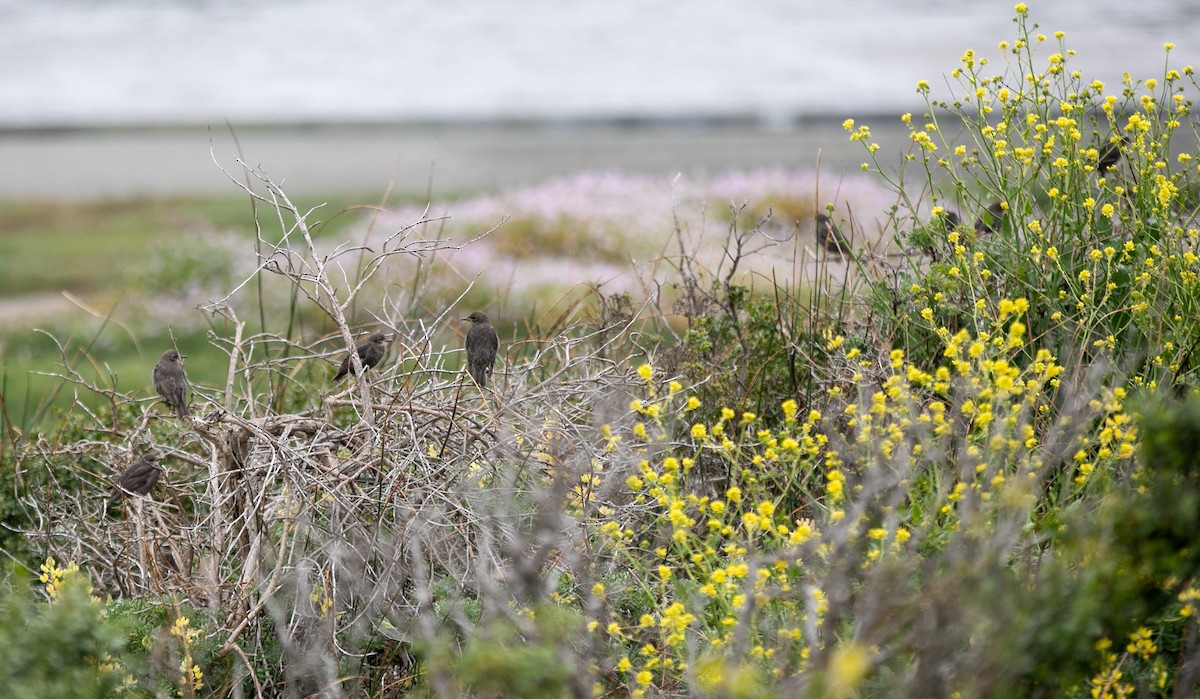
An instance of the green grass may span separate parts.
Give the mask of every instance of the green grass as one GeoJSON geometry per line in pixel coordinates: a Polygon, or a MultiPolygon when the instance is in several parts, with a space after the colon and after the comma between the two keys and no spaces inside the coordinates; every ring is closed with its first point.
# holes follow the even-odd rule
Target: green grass
{"type": "MultiPolygon", "coordinates": [[[[94,292],[115,289],[139,260],[145,247],[173,238],[184,241],[190,236],[212,230],[230,230],[251,234],[254,230],[254,219],[248,197],[231,195],[206,198],[140,198],[92,202],[0,202],[0,297],[63,290],[75,292],[94,292]]],[[[299,199],[295,202],[303,211],[324,202],[323,212],[314,217],[322,222],[313,231],[319,235],[335,235],[358,220],[358,216],[338,214],[350,206],[379,203],[379,194],[347,194],[299,199]]],[[[260,217],[267,236],[279,226],[268,217],[260,217]]]]}
{"type": "MultiPolygon", "coordinates": [[[[6,415],[0,419],[25,431],[38,424],[47,424],[43,418],[57,414],[69,407],[76,397],[75,390],[83,404],[96,409],[107,400],[100,394],[66,384],[58,378],[44,374],[63,373],[63,355],[53,341],[44,334],[28,332],[0,338],[0,388],[6,415]]],[[[66,344],[66,356],[71,366],[87,381],[99,387],[133,392],[149,398],[155,397],[150,374],[162,351],[172,346],[170,337],[131,338],[118,327],[109,325],[96,335],[77,335],[66,344]]],[[[225,356],[212,350],[203,334],[176,338],[180,351],[189,356],[186,369],[192,382],[203,385],[222,385],[226,371],[225,356]]]]}
{"type": "MultiPolygon", "coordinates": [[[[0,298],[61,291],[115,299],[128,284],[136,265],[165,240],[175,239],[186,245],[187,238],[210,231],[232,231],[252,237],[256,226],[248,197],[237,195],[215,197],[138,198],[88,202],[27,201],[0,201],[0,298]]],[[[38,374],[61,371],[62,356],[50,338],[26,328],[0,328],[0,390],[6,414],[0,417],[4,424],[27,429],[56,408],[67,408],[74,398],[56,379],[38,374]]],[[[72,329],[62,336],[70,338],[69,355],[73,366],[84,367],[85,378],[106,384],[113,375],[121,391],[143,387],[150,397],[150,371],[162,350],[172,344],[169,336],[131,338],[117,325],[108,325],[94,338],[95,330],[72,329]]],[[[312,218],[314,236],[335,236],[361,219],[361,211],[352,208],[381,202],[378,193],[348,193],[328,196],[297,198],[294,203],[303,210],[325,204],[312,218]]],[[[224,377],[223,355],[211,351],[202,335],[178,338],[180,350],[192,355],[187,369],[195,382],[220,384],[224,377]]],[[[259,218],[266,238],[279,234],[273,210],[260,208],[259,218]]],[[[85,404],[95,406],[100,396],[84,396],[85,404]]]]}

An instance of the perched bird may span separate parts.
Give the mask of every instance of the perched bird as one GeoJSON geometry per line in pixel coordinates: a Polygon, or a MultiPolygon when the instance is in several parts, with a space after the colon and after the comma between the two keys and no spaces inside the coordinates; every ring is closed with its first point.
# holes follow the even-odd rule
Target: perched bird
{"type": "Polygon", "coordinates": [[[133,495],[146,495],[151,491],[158,481],[162,473],[162,469],[159,465],[161,458],[156,452],[147,452],[139,457],[117,477],[114,484],[113,491],[109,501],[114,502],[124,496],[133,495]]]}
{"type": "MultiPolygon", "coordinates": [[[[392,335],[377,330],[356,346],[356,352],[364,369],[372,368],[378,365],[383,359],[387,351],[388,346],[392,340],[392,335]]],[[[334,381],[339,380],[348,373],[355,374],[351,358],[348,354],[340,364],[338,371],[334,377],[334,381]]]]}
{"type": "Polygon", "coordinates": [[[817,214],[816,219],[816,237],[818,245],[831,253],[842,255],[850,251],[850,245],[839,229],[830,217],[824,214],[817,214]]]}
{"type": "Polygon", "coordinates": [[[923,236],[918,239],[925,243],[919,249],[934,262],[941,260],[941,244],[948,233],[957,229],[961,224],[960,216],[954,211],[944,211],[941,215],[930,219],[923,236]]]}
{"type": "Polygon", "coordinates": [[[1121,149],[1122,146],[1128,145],[1129,141],[1128,137],[1122,135],[1117,141],[1109,141],[1101,150],[1098,155],[1097,170],[1103,175],[1116,166],[1122,156],[1121,149]]]}
{"type": "Polygon", "coordinates": [[[187,357],[172,349],[164,352],[153,370],[152,375],[154,386],[157,392],[168,406],[174,409],[179,418],[186,418],[189,414],[187,402],[187,394],[189,386],[187,378],[183,368],[183,361],[187,357]]]}
{"type": "Polygon", "coordinates": [[[1005,212],[1002,204],[999,200],[989,205],[974,223],[974,229],[977,234],[988,234],[993,233],[1001,227],[1005,212]]]}
{"type": "Polygon", "coordinates": [[[471,322],[472,326],[467,334],[465,344],[469,374],[480,388],[486,387],[488,378],[493,374],[493,369],[499,346],[499,338],[486,313],[475,311],[462,320],[471,322]]]}

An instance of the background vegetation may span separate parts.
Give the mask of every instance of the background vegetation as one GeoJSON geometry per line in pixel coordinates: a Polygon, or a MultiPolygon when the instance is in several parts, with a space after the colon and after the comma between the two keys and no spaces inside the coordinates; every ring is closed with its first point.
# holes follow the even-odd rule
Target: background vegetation
{"type": "Polygon", "coordinates": [[[1072,71],[1066,37],[1041,33],[1020,4],[998,69],[968,50],[950,77],[954,96],[910,116],[912,148],[902,179],[875,163],[870,127],[846,121],[849,137],[864,144],[864,169],[892,188],[881,198],[776,174],[707,181],[699,191],[677,185],[656,210],[617,195],[649,188],[596,175],[494,198],[463,200],[448,221],[437,207],[395,207],[319,235],[312,210],[292,203],[278,185],[252,172],[255,233],[204,243],[204,255],[166,250],[167,271],[198,267],[192,276],[140,271],[138,310],[180,329],[180,342],[197,342],[195,419],[176,421],[98,362],[85,374],[70,350],[57,377],[70,406],[49,422],[9,424],[5,458],[7,551],[41,576],[36,584],[16,573],[1,603],[0,670],[18,696],[229,696],[543,696],[884,697],[1194,696],[1200,682],[1195,533],[1200,525],[1200,403],[1195,398],[1197,133],[1183,135],[1196,85],[1190,67],[1110,88],[1072,71]],[[483,306],[501,322],[503,346],[495,383],[483,391],[463,381],[454,319],[483,306]],[[352,347],[359,324],[396,333],[390,359],[364,378],[330,386],[327,362],[352,347]],[[148,498],[108,500],[114,474],[147,447],[166,455],[165,483],[148,498]],[[827,204],[856,251],[842,259],[815,248],[807,223],[827,204]],[[542,282],[584,256],[597,283],[564,292],[542,282]],[[550,266],[489,277],[532,251],[550,266]],[[761,185],[782,179],[803,190],[790,198],[761,185]],[[605,214],[573,197],[602,191],[605,214]]]}

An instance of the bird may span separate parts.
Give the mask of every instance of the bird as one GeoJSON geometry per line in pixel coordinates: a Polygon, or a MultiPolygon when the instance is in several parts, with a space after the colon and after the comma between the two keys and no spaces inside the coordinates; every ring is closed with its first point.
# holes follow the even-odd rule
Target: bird
{"type": "Polygon", "coordinates": [[[159,465],[161,458],[157,453],[151,451],[143,454],[121,473],[114,482],[113,492],[108,502],[114,502],[126,495],[146,495],[151,491],[158,481],[162,473],[162,469],[159,465]]]}
{"type": "MultiPolygon", "coordinates": [[[[382,361],[387,351],[388,346],[392,340],[392,336],[388,333],[378,330],[370,335],[356,346],[356,351],[363,368],[366,369],[375,367],[382,361]]],[[[349,353],[341,363],[333,381],[339,380],[348,373],[356,375],[349,353]]]]}
{"type": "Polygon", "coordinates": [[[1106,173],[1117,165],[1121,157],[1121,146],[1128,145],[1129,141],[1127,136],[1122,135],[1115,141],[1111,140],[1102,148],[1098,155],[1097,170],[1102,174],[1106,173]]]}
{"type": "Polygon", "coordinates": [[[178,417],[182,419],[188,417],[189,413],[187,402],[187,394],[189,386],[187,378],[183,368],[183,360],[187,358],[173,348],[164,352],[152,372],[152,377],[155,389],[167,405],[175,410],[178,417]]]}
{"type": "Polygon", "coordinates": [[[816,236],[818,244],[828,252],[840,255],[847,253],[850,249],[849,243],[831,218],[824,214],[816,214],[816,236]]]}
{"type": "Polygon", "coordinates": [[[974,224],[974,229],[977,234],[987,234],[994,233],[1002,224],[1005,212],[1002,202],[996,201],[987,207],[974,224]]]}
{"type": "Polygon", "coordinates": [[[472,326],[466,336],[465,345],[469,374],[478,386],[482,388],[486,386],[488,377],[492,375],[499,345],[498,335],[486,314],[476,310],[462,320],[471,322],[472,326]]]}
{"type": "Polygon", "coordinates": [[[941,215],[930,220],[926,230],[929,235],[921,236],[920,240],[925,243],[920,249],[933,261],[937,262],[941,258],[940,243],[949,232],[957,230],[961,223],[961,219],[958,213],[954,211],[946,210],[941,215]]]}

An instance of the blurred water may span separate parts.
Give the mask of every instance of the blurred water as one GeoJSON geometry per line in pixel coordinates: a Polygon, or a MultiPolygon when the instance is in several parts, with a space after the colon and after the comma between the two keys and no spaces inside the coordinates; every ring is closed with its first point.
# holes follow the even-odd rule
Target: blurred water
{"type": "MultiPolygon", "coordinates": [[[[945,0],[757,0],[739,3],[731,0],[565,2],[561,0],[440,0],[436,2],[395,0],[0,0],[0,126],[91,125],[134,123],[286,122],[432,119],[690,117],[750,116],[779,123],[802,114],[840,116],[920,108],[913,84],[923,78],[938,87],[967,47],[995,56],[997,42],[1014,36],[1012,2],[945,0]]],[[[1141,78],[1162,74],[1164,41],[1177,43],[1173,64],[1200,63],[1200,3],[1171,0],[1045,0],[1030,11],[1048,34],[1061,28],[1079,55],[1072,63],[1089,77],[1115,84],[1124,69],[1141,78]]]]}

